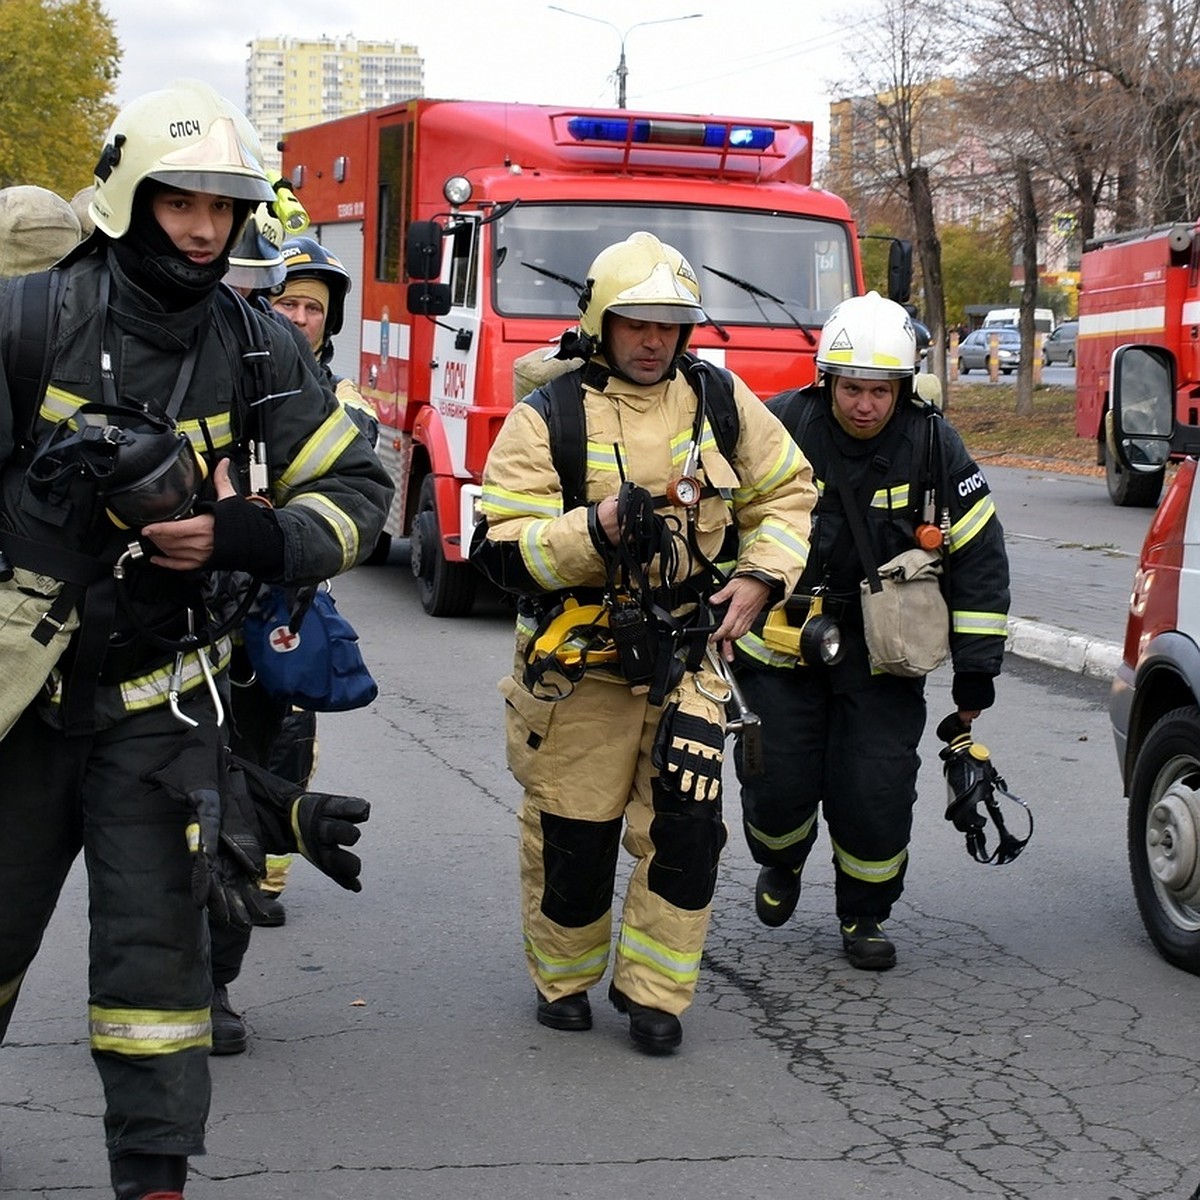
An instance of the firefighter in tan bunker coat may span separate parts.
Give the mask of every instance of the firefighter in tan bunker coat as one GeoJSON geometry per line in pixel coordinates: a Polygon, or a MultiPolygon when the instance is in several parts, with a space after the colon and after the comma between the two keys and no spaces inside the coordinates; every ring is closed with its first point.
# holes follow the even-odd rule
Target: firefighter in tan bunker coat
{"type": "Polygon", "coordinates": [[[496,583],[519,596],[515,672],[499,684],[506,701],[508,765],[525,792],[519,818],[523,936],[541,1025],[580,1031],[592,1026],[588,989],[600,981],[609,965],[615,873],[621,843],[636,860],[621,914],[609,1000],[629,1018],[630,1037],[646,1053],[670,1053],[683,1040],[679,1016],[692,1002],[709,920],[719,854],[725,842],[720,783],[728,690],[722,658],[763,607],[783,601],[804,568],[814,491],[807,460],[742,381],[684,354],[694,325],[705,320],[695,274],[680,253],[641,231],[599,253],[588,273],[579,328],[564,335],[558,354],[585,363],[514,406],[489,455],[483,478],[483,521],[477,530],[471,558],[496,583]]]}

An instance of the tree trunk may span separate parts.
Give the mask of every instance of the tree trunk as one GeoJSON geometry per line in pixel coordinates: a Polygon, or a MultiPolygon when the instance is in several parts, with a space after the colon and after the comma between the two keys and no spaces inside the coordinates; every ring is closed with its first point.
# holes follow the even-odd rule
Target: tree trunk
{"type": "Polygon", "coordinates": [[[938,379],[943,397],[948,396],[947,377],[947,348],[944,287],[941,266],[941,244],[937,233],[927,168],[917,165],[908,174],[907,183],[918,255],[921,263],[925,303],[923,316],[930,328],[932,342],[929,353],[932,357],[932,372],[938,379]]]}
{"type": "Polygon", "coordinates": [[[1019,224],[1024,278],[1021,297],[1019,325],[1021,343],[1025,350],[1018,368],[1016,394],[1016,413],[1021,416],[1031,416],[1034,410],[1033,399],[1033,363],[1035,344],[1035,328],[1034,311],[1036,304],[1038,285],[1037,243],[1038,239],[1038,218],[1033,188],[1031,162],[1022,156],[1016,163],[1019,204],[1019,224]]]}

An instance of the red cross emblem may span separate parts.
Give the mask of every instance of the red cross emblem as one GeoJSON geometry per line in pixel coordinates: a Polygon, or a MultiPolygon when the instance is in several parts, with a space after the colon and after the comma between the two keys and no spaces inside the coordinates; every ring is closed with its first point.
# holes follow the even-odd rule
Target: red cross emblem
{"type": "Polygon", "coordinates": [[[287,624],[278,626],[271,630],[268,640],[269,644],[274,651],[280,653],[288,653],[299,647],[301,639],[299,633],[293,633],[287,624]]]}

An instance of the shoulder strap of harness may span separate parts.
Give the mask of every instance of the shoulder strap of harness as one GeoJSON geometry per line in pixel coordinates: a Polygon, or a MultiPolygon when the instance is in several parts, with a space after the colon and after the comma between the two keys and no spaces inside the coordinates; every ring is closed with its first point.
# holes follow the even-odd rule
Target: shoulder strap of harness
{"type": "MultiPolygon", "coordinates": [[[[522,402],[534,405],[547,422],[551,457],[562,486],[564,513],[586,503],[586,419],[583,398],[583,383],[590,382],[589,365],[558,376],[526,396],[522,402]]],[[[682,356],[681,366],[689,383],[705,403],[707,415],[720,453],[733,466],[740,430],[740,423],[730,373],[690,354],[682,356]]]]}
{"type": "Polygon", "coordinates": [[[42,397],[51,375],[61,302],[65,292],[66,278],[61,270],[53,268],[17,279],[12,286],[20,317],[14,355],[7,365],[8,381],[14,407],[14,431],[18,437],[27,440],[31,437],[42,397]]]}

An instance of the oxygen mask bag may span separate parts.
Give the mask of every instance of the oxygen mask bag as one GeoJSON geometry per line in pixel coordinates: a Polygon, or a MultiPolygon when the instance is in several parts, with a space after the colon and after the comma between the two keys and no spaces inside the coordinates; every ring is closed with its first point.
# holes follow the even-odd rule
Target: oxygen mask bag
{"type": "Polygon", "coordinates": [[[100,405],[83,405],[74,418],[59,422],[36,449],[28,470],[29,488],[47,500],[78,500],[80,491],[88,491],[103,504],[111,521],[120,528],[138,530],[151,523],[179,519],[191,511],[207,472],[204,461],[196,455],[188,438],[169,420],[137,409],[100,405]]]}
{"type": "Polygon", "coordinates": [[[936,736],[948,745],[939,752],[947,785],[947,805],[945,816],[965,836],[968,853],[979,863],[1000,865],[1014,861],[1031,838],[1033,829],[1033,816],[1026,803],[1008,791],[1006,781],[1000,776],[991,760],[987,747],[973,740],[969,726],[954,712],[943,719],[937,727],[936,736]],[[1022,840],[1008,832],[996,793],[1025,808],[1029,829],[1022,840]],[[989,854],[986,844],[986,830],[989,816],[994,824],[999,839],[995,848],[989,854]]]}

